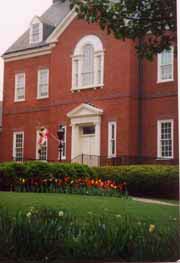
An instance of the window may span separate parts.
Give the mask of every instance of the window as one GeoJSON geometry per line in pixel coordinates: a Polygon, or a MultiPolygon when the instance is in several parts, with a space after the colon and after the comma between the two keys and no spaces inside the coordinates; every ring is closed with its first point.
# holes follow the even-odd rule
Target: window
{"type": "Polygon", "coordinates": [[[116,122],[109,122],[108,127],[108,154],[109,158],[117,157],[116,156],[116,143],[117,131],[117,127],[116,122]]]}
{"type": "Polygon", "coordinates": [[[82,135],[95,135],[95,126],[85,126],[83,127],[82,128],[82,135]]]}
{"type": "Polygon", "coordinates": [[[82,62],[83,60],[82,73],[82,86],[92,86],[94,83],[94,50],[92,45],[88,44],[84,46],[83,51],[83,55],[82,62]]]}
{"type": "Polygon", "coordinates": [[[22,162],[24,158],[24,132],[14,132],[13,137],[13,160],[18,162],[22,162]]]}
{"type": "Polygon", "coordinates": [[[19,73],[15,75],[15,101],[17,102],[26,100],[25,99],[25,73],[19,73]]]}
{"type": "Polygon", "coordinates": [[[35,44],[41,42],[43,39],[43,25],[40,21],[39,23],[38,17],[37,19],[36,17],[31,25],[30,30],[30,44],[35,44]]]}
{"type": "Polygon", "coordinates": [[[99,85],[100,84],[102,83],[102,57],[103,56],[99,55],[96,57],[97,63],[96,62],[97,66],[97,70],[96,81],[99,85]]]}
{"type": "Polygon", "coordinates": [[[174,49],[172,46],[170,50],[164,50],[162,53],[158,54],[158,82],[162,82],[173,81],[174,79],[174,72],[173,74],[174,68],[174,49]]]}
{"type": "Polygon", "coordinates": [[[158,121],[158,158],[170,159],[173,158],[173,128],[174,130],[173,120],[162,120],[158,121]]]}
{"type": "Polygon", "coordinates": [[[46,139],[42,145],[39,145],[40,136],[39,134],[40,130],[37,131],[36,140],[36,159],[42,161],[47,161],[48,159],[48,140],[46,137],[46,139]]]}
{"type": "MultiPolygon", "coordinates": [[[[66,160],[66,146],[67,142],[66,144],[67,138],[67,128],[68,127],[64,126],[62,128],[64,131],[64,138],[62,150],[61,160],[66,160]]],[[[60,152],[59,152],[58,153],[58,160],[60,160],[60,152]]],[[[59,150],[58,148],[58,152],[59,150]]]]}
{"type": "Polygon", "coordinates": [[[104,53],[103,46],[101,41],[97,36],[91,35],[83,38],[79,41],[75,49],[72,59],[72,90],[77,90],[91,88],[102,87],[103,85],[104,63],[104,53]]]}
{"type": "Polygon", "coordinates": [[[49,94],[49,69],[42,69],[38,71],[38,93],[37,95],[38,99],[47,98],[49,94]]]}

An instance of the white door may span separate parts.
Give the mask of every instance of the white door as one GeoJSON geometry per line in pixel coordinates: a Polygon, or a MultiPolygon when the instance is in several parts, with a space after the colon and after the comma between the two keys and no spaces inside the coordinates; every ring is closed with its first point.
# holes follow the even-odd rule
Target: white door
{"type": "Polygon", "coordinates": [[[96,152],[96,144],[95,146],[96,140],[96,131],[95,126],[91,125],[92,126],[88,126],[80,127],[80,132],[81,150],[83,164],[86,164],[90,166],[97,166],[97,163],[99,159],[96,152]]]}

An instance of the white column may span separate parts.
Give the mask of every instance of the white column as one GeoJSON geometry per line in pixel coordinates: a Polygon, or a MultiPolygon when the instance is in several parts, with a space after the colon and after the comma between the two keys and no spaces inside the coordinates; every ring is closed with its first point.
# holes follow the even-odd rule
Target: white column
{"type": "Polygon", "coordinates": [[[99,156],[101,155],[101,122],[99,122],[101,121],[97,122],[95,128],[96,126],[96,136],[95,143],[96,151],[96,155],[100,155],[99,156]]]}
{"type": "Polygon", "coordinates": [[[72,124],[72,131],[71,146],[71,159],[73,159],[78,156],[79,152],[78,154],[79,144],[79,129],[78,125],[74,124],[72,124]]]}

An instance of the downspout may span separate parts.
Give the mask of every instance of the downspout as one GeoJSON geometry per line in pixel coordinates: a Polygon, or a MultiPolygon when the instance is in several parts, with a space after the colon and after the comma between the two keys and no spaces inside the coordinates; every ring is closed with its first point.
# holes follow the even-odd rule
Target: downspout
{"type": "MultiPolygon", "coordinates": [[[[143,124],[142,126],[143,111],[142,107],[143,107],[142,103],[143,89],[143,57],[140,55],[138,55],[138,95],[137,93],[138,97],[138,134],[137,139],[138,145],[137,149],[138,157],[138,162],[142,162],[142,152],[143,134],[143,124]]],[[[140,38],[139,41],[139,45],[138,43],[140,50],[143,44],[143,38],[140,38]]]]}

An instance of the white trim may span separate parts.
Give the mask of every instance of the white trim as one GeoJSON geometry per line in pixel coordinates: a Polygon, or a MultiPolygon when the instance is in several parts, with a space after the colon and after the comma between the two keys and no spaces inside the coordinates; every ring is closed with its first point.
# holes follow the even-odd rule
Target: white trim
{"type": "Polygon", "coordinates": [[[75,13],[75,8],[73,8],[67,15],[63,20],[56,28],[48,38],[47,37],[46,43],[55,43],[59,40],[58,39],[70,24],[75,18],[77,15],[76,11],[75,13]]]}
{"type": "MultiPolygon", "coordinates": [[[[61,126],[63,127],[65,132],[64,133],[64,137],[65,151],[65,155],[63,155],[61,156],[61,160],[66,160],[67,158],[67,126],[65,125],[61,126]]],[[[60,153],[58,149],[58,160],[60,160],[60,153]]]]}
{"type": "Polygon", "coordinates": [[[29,50],[22,51],[18,51],[10,54],[4,55],[1,57],[3,58],[5,63],[8,62],[19,60],[30,58],[36,57],[38,56],[47,55],[52,53],[52,48],[56,45],[50,45],[52,46],[37,48],[29,50]]]}
{"type": "Polygon", "coordinates": [[[38,79],[37,86],[37,99],[47,99],[49,96],[49,68],[41,68],[43,69],[39,69],[38,72],[38,76],[37,81],[38,79]],[[40,76],[41,72],[42,72],[45,71],[47,72],[47,84],[48,86],[47,91],[47,95],[45,96],[41,96],[40,93],[40,76]]]}
{"type": "Polygon", "coordinates": [[[115,158],[117,154],[117,122],[113,121],[109,121],[111,122],[108,122],[108,158],[115,158]],[[113,155],[112,150],[112,143],[111,145],[112,137],[112,127],[114,124],[114,134],[115,148],[115,152],[113,155]]]}
{"type": "Polygon", "coordinates": [[[77,91],[79,91],[89,89],[94,89],[103,88],[104,86],[104,84],[101,84],[97,85],[90,85],[92,86],[88,85],[90,86],[85,86],[73,88],[71,90],[72,92],[77,91]]]}
{"type": "Polygon", "coordinates": [[[173,82],[174,80],[174,48],[175,47],[171,46],[172,58],[172,78],[163,80],[161,78],[161,69],[160,71],[161,63],[161,59],[162,53],[159,53],[157,56],[157,84],[162,83],[169,82],[173,82]]]}
{"type": "Polygon", "coordinates": [[[64,136],[65,152],[65,155],[62,155],[62,160],[66,160],[67,156],[67,126],[63,125],[65,126],[63,126],[65,131],[64,136]]]}
{"type": "Polygon", "coordinates": [[[161,120],[158,120],[157,123],[157,159],[163,160],[167,160],[175,158],[174,157],[174,120],[172,119],[165,119],[161,120]],[[162,123],[166,123],[167,122],[171,123],[171,132],[172,148],[172,156],[167,157],[163,157],[162,155],[161,148],[161,125],[162,123]]]}
{"type": "Polygon", "coordinates": [[[101,116],[103,114],[103,110],[95,107],[91,105],[83,103],[83,104],[80,105],[68,113],[67,116],[72,119],[74,118],[78,118],[84,116],[82,117],[95,116],[101,116]]]}
{"type": "Polygon", "coordinates": [[[25,101],[26,86],[26,74],[23,72],[19,72],[21,73],[16,73],[15,76],[15,82],[14,97],[14,102],[21,102],[25,101]],[[18,78],[20,75],[23,76],[24,80],[23,78],[24,86],[24,98],[22,99],[18,99],[17,94],[18,85],[17,87],[18,79],[18,78]]]}
{"type": "Polygon", "coordinates": [[[101,39],[96,35],[87,35],[80,39],[80,40],[77,44],[74,50],[73,57],[76,56],[82,55],[82,50],[84,46],[88,44],[93,46],[95,54],[96,52],[102,54],[100,53],[104,53],[103,46],[101,39]]]}
{"type": "Polygon", "coordinates": [[[48,38],[47,37],[46,43],[51,45],[47,47],[42,47],[34,49],[34,50],[16,51],[10,54],[6,54],[2,56],[5,62],[15,61],[17,60],[29,58],[43,55],[50,54],[51,54],[52,50],[51,49],[55,47],[55,44],[53,44],[58,42],[58,39],[61,35],[75,18],[76,18],[77,14],[75,11],[75,9],[72,9],[63,20],[56,28],[48,38]]]}
{"type": "Polygon", "coordinates": [[[43,24],[38,16],[35,16],[31,22],[30,26],[29,35],[29,43],[31,44],[35,44],[39,43],[43,41],[43,24]],[[39,25],[39,39],[35,41],[33,39],[33,25],[34,25],[37,24],[39,25]]]}
{"type": "Polygon", "coordinates": [[[72,56],[72,85],[71,90],[74,91],[79,91],[85,89],[93,89],[100,88],[104,87],[104,53],[103,44],[100,38],[96,35],[88,35],[79,40],[74,50],[74,52],[72,56]],[[93,83],[89,85],[84,86],[82,82],[83,64],[83,50],[85,45],[92,45],[92,46],[94,50],[93,73],[93,83]],[[98,59],[99,56],[101,60],[101,70],[100,68],[101,74],[101,78],[99,83],[98,79],[98,63],[99,63],[98,59]],[[77,60],[78,62],[78,86],[76,86],[76,74],[75,65],[77,60]]]}
{"type": "Polygon", "coordinates": [[[19,131],[17,132],[13,132],[13,160],[16,161],[16,136],[18,135],[22,135],[22,162],[24,158],[24,131],[19,131]]]}

